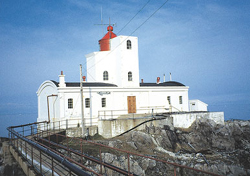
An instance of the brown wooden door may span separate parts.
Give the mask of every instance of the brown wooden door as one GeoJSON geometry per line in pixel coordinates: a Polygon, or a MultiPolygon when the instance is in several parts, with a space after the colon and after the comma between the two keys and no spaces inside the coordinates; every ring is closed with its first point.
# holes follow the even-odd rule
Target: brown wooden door
{"type": "Polygon", "coordinates": [[[136,113],[136,96],[129,96],[127,97],[128,109],[128,113],[136,113]]]}

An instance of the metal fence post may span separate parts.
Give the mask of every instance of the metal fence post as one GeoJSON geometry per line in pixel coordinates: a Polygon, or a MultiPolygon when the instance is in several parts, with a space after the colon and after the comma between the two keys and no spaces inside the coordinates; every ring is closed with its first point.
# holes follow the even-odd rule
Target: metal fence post
{"type": "Polygon", "coordinates": [[[130,175],[130,162],[129,159],[130,161],[130,156],[128,152],[128,175],[130,175]]]}
{"type": "Polygon", "coordinates": [[[32,162],[31,160],[32,164],[32,168],[33,166],[33,146],[31,144],[31,158],[32,162]]]}
{"type": "Polygon", "coordinates": [[[51,158],[52,166],[52,176],[54,176],[54,168],[53,157],[51,158]]]}
{"type": "Polygon", "coordinates": [[[40,172],[42,176],[42,162],[41,149],[40,151],[40,172]]]}
{"type": "Polygon", "coordinates": [[[81,163],[83,163],[83,145],[82,144],[83,140],[81,140],[81,163]]]}
{"type": "Polygon", "coordinates": [[[102,175],[102,161],[101,148],[99,148],[100,160],[100,172],[102,175]]]}
{"type": "Polygon", "coordinates": [[[26,160],[28,159],[27,154],[27,142],[25,140],[25,148],[26,160]]]}
{"type": "Polygon", "coordinates": [[[31,126],[31,137],[33,134],[33,126],[31,126]]]}

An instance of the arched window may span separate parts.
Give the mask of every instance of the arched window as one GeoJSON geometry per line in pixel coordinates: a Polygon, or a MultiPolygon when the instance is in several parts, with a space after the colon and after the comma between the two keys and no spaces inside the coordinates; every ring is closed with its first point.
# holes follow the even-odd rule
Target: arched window
{"type": "Polygon", "coordinates": [[[132,76],[132,72],[130,70],[128,73],[128,81],[132,81],[133,80],[132,76]]]}
{"type": "Polygon", "coordinates": [[[108,73],[109,72],[105,71],[103,73],[103,78],[104,82],[106,80],[108,80],[108,73]]]}
{"type": "Polygon", "coordinates": [[[70,98],[68,100],[68,109],[73,109],[73,100],[74,99],[70,98]]]}
{"type": "Polygon", "coordinates": [[[106,107],[106,98],[103,98],[101,99],[102,107],[106,107]]]}
{"type": "Polygon", "coordinates": [[[132,45],[130,40],[127,40],[127,49],[132,49],[132,45]]]}

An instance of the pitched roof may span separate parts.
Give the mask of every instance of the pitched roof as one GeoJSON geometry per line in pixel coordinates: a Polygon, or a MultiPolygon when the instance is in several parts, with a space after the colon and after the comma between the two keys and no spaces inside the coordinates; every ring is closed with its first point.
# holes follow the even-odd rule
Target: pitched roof
{"type": "MultiPolygon", "coordinates": [[[[140,87],[153,87],[170,86],[186,86],[183,84],[178,82],[172,81],[167,81],[169,82],[158,83],[160,84],[154,83],[140,83],[140,87]]],[[[108,83],[96,82],[85,82],[81,85],[84,87],[118,87],[117,85],[108,83]]],[[[78,82],[66,82],[66,87],[80,87],[80,83],[78,82]]],[[[58,88],[59,86],[59,82],[58,82],[51,80],[58,88]]]]}
{"type": "Polygon", "coordinates": [[[155,83],[140,83],[140,86],[143,87],[159,86],[186,86],[184,84],[174,81],[167,81],[169,82],[157,83],[159,84],[155,83]]]}
{"type": "MultiPolygon", "coordinates": [[[[85,87],[117,87],[117,85],[108,83],[96,82],[83,82],[82,86],[85,87]]],[[[78,82],[66,82],[66,87],[80,87],[80,83],[78,82]]],[[[59,82],[58,82],[51,80],[58,88],[59,86],[59,82]]]]}

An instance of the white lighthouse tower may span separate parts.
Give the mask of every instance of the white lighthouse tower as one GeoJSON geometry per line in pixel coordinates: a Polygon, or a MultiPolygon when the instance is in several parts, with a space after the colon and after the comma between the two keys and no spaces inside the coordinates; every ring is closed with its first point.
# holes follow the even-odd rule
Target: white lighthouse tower
{"type": "Polygon", "coordinates": [[[139,78],[139,70],[138,47],[138,38],[129,36],[117,36],[113,33],[113,29],[112,25],[107,27],[108,32],[99,42],[100,47],[100,51],[91,53],[86,55],[87,63],[87,82],[103,82],[115,84],[119,87],[140,87],[139,78]]]}

